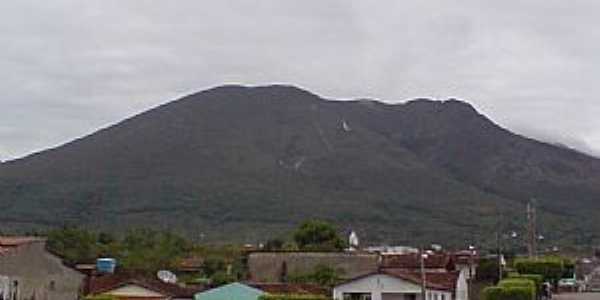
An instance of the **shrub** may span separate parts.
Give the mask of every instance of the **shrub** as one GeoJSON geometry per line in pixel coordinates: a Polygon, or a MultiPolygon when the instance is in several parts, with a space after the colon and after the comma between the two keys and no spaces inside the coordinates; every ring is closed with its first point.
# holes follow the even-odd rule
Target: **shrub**
{"type": "Polygon", "coordinates": [[[482,295],[483,300],[531,300],[535,299],[535,295],[533,289],[530,287],[503,287],[497,286],[495,287],[488,287],[483,290],[482,295]]]}
{"type": "Polygon", "coordinates": [[[263,295],[259,297],[259,300],[329,300],[330,298],[324,296],[318,295],[284,295],[266,294],[268,295],[263,295]]]}
{"type": "Polygon", "coordinates": [[[543,276],[538,274],[511,274],[511,276],[509,276],[509,279],[525,279],[533,281],[535,285],[537,293],[541,293],[542,287],[544,280],[543,276]]]}

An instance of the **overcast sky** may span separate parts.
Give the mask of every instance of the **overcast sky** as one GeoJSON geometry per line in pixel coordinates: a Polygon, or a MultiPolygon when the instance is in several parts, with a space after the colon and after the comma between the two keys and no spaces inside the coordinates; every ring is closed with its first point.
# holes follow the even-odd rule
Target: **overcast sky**
{"type": "Polygon", "coordinates": [[[569,145],[583,151],[600,153],[600,15],[600,0],[483,1],[398,1],[285,1],[281,0],[215,1],[140,1],[108,0],[48,1],[2,0],[0,6],[0,160],[12,159],[66,142],[183,95],[225,83],[259,84],[286,83],[297,85],[328,98],[374,98],[389,102],[400,102],[419,97],[439,99],[456,98],[467,100],[496,122],[516,132],[569,145]]]}

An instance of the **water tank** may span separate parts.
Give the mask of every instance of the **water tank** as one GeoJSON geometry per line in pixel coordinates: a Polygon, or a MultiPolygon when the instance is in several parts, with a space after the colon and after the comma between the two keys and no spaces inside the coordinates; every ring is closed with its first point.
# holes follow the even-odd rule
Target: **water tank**
{"type": "Polygon", "coordinates": [[[98,258],[96,262],[96,268],[98,272],[102,273],[106,273],[110,274],[114,273],[117,264],[116,259],[112,258],[98,258]]]}

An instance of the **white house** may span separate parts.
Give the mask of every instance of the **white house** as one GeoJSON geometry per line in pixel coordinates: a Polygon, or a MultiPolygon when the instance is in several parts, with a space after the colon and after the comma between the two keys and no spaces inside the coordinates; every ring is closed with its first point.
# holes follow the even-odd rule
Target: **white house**
{"type": "MultiPolygon", "coordinates": [[[[361,276],[342,283],[334,287],[333,296],[334,300],[422,300],[421,293],[421,273],[409,272],[403,270],[383,269],[377,272],[361,276]]],[[[426,274],[426,300],[468,300],[466,280],[460,272],[432,272],[426,274]]]]}

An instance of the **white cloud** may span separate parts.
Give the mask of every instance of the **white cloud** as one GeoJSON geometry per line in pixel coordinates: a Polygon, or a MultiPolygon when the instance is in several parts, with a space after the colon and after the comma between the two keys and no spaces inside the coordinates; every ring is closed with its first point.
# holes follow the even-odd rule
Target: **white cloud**
{"type": "Polygon", "coordinates": [[[259,1],[179,1],[175,2],[104,0],[50,2],[15,0],[0,3],[0,124],[0,159],[12,158],[62,143],[184,94],[225,83],[264,84],[282,82],[300,85],[329,98],[352,98],[371,97],[393,102],[419,97],[447,98],[454,97],[467,100],[502,125],[518,132],[565,143],[584,151],[600,151],[600,108],[594,98],[600,91],[595,79],[600,75],[596,66],[600,64],[599,20],[595,12],[600,11],[600,2],[593,1],[460,1],[361,1],[304,2],[275,0],[259,1]]]}

